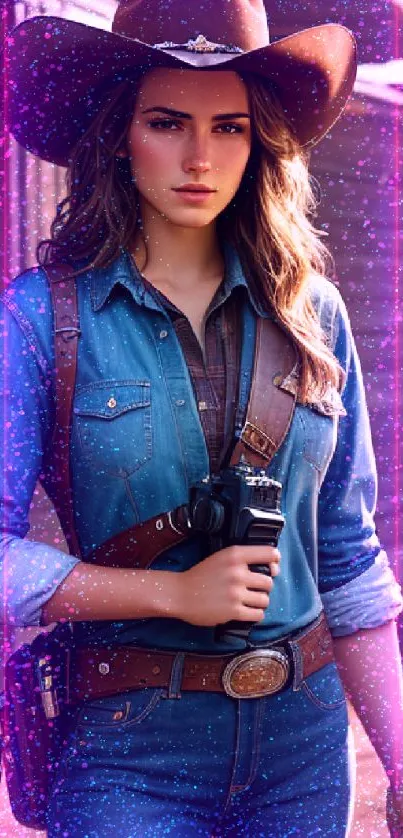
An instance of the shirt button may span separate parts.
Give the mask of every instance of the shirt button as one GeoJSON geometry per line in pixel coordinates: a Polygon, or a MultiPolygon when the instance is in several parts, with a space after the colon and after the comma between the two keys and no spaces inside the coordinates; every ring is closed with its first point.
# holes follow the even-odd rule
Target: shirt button
{"type": "Polygon", "coordinates": [[[112,397],[108,400],[107,405],[110,409],[114,409],[117,405],[117,402],[115,398],[113,397],[112,397]]]}
{"type": "Polygon", "coordinates": [[[207,405],[206,401],[199,401],[198,405],[199,411],[204,411],[208,409],[208,405],[207,405]]]}
{"type": "Polygon", "coordinates": [[[161,330],[159,336],[162,339],[166,338],[168,336],[168,332],[165,330],[161,330]]]}
{"type": "Polygon", "coordinates": [[[185,400],[181,399],[177,399],[179,400],[175,400],[177,401],[175,402],[177,406],[183,406],[185,404],[185,400]]]}

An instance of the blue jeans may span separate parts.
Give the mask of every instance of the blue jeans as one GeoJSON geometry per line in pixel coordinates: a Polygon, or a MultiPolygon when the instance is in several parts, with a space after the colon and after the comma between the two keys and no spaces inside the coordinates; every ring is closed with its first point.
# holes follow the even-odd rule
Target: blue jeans
{"type": "Polygon", "coordinates": [[[347,734],[348,727],[345,697],[335,665],[329,664],[303,681],[298,690],[291,688],[272,697],[237,700],[220,693],[183,692],[180,698],[167,698],[166,689],[145,689],[87,703],[80,708],[75,725],[62,757],[48,812],[48,838],[159,838],[163,836],[185,838],[229,836],[235,838],[282,838],[320,836],[345,837],[349,804],[349,788],[347,734]]]}

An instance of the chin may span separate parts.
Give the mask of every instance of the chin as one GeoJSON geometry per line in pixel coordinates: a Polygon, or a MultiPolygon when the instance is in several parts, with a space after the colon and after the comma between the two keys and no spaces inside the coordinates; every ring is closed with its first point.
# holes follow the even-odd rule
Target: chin
{"type": "Polygon", "coordinates": [[[184,228],[195,229],[203,228],[209,226],[214,223],[218,216],[218,213],[210,214],[212,213],[204,213],[199,210],[193,210],[186,213],[161,213],[162,217],[166,219],[170,223],[175,226],[184,228]]]}

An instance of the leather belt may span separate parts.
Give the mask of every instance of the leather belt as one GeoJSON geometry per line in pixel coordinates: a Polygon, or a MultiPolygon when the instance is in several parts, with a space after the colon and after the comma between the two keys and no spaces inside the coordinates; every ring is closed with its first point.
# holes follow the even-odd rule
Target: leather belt
{"type": "Polygon", "coordinates": [[[274,694],[288,687],[295,670],[302,680],[328,663],[334,661],[332,639],[323,613],[316,621],[299,633],[281,638],[272,644],[236,654],[213,655],[166,651],[127,646],[78,648],[72,654],[69,683],[69,703],[76,703],[91,699],[109,696],[131,690],[147,688],[167,688],[169,697],[179,697],[181,691],[189,690],[223,692],[234,698],[255,698],[274,694]]]}

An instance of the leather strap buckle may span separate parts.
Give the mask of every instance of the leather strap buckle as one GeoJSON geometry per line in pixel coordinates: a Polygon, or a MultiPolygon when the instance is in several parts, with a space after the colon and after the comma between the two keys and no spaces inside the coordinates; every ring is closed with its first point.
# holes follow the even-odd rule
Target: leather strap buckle
{"type": "Polygon", "coordinates": [[[287,683],[290,675],[290,662],[285,652],[278,649],[259,649],[235,657],[227,664],[222,675],[222,683],[226,694],[234,698],[258,698],[274,694],[280,691],[287,683]]]}
{"type": "Polygon", "coordinates": [[[276,449],[276,443],[265,433],[255,425],[248,421],[246,421],[241,434],[241,441],[266,460],[269,461],[272,457],[276,449]]]}

